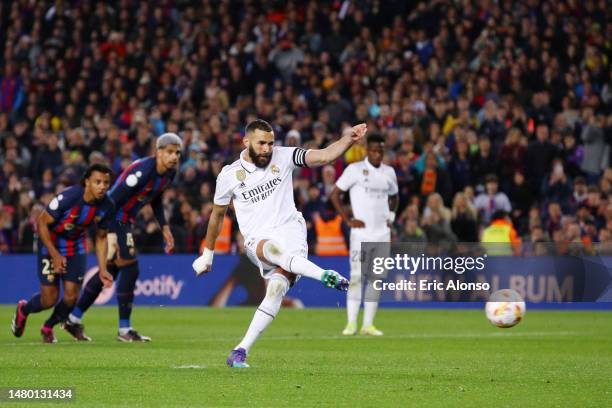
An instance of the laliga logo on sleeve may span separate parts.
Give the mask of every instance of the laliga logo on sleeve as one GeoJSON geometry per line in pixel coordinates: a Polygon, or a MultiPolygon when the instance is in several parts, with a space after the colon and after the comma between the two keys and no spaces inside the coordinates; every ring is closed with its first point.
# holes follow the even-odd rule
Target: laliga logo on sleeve
{"type": "Polygon", "coordinates": [[[135,187],[138,183],[138,179],[143,176],[141,171],[138,171],[134,174],[130,174],[126,179],[126,184],[130,187],[135,187]]]}
{"type": "Polygon", "coordinates": [[[59,207],[59,200],[60,202],[63,198],[63,196],[64,195],[60,194],[50,202],[49,207],[52,210],[57,210],[59,207]]]}

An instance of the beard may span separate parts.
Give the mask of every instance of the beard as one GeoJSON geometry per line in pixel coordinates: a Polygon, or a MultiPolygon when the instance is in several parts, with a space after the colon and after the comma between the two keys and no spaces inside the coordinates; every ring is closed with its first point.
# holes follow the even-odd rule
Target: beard
{"type": "Polygon", "coordinates": [[[272,155],[271,153],[268,155],[258,155],[251,146],[249,148],[248,152],[249,156],[255,165],[260,168],[265,168],[270,163],[272,155]]]}

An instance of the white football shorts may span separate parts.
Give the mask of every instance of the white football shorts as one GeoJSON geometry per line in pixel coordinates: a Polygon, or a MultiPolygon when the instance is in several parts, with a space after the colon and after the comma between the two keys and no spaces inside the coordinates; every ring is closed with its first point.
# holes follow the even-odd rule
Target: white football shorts
{"type": "Polygon", "coordinates": [[[260,260],[256,254],[256,248],[261,240],[273,240],[281,244],[284,251],[287,255],[293,255],[307,258],[308,254],[307,235],[306,222],[301,214],[297,214],[295,217],[286,223],[268,230],[262,231],[255,236],[249,237],[245,240],[245,247],[246,253],[251,262],[258,267],[262,277],[267,278],[272,270],[276,269],[277,267],[260,260]]]}

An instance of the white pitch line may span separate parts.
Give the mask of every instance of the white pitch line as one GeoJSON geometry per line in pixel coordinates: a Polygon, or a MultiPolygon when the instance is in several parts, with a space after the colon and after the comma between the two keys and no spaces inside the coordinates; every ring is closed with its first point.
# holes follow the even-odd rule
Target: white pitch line
{"type": "Polygon", "coordinates": [[[180,366],[173,366],[170,368],[177,369],[205,369],[206,367],[207,366],[193,365],[184,365],[180,366]]]}
{"type": "MultiPolygon", "coordinates": [[[[498,329],[507,331],[492,333],[464,333],[450,334],[422,333],[399,335],[385,335],[380,337],[372,336],[348,336],[340,335],[318,336],[261,336],[262,340],[284,341],[289,340],[342,340],[374,338],[387,339],[433,339],[438,338],[442,339],[449,338],[472,338],[503,337],[507,336],[512,337],[543,337],[566,336],[589,336],[593,333],[564,331],[556,332],[508,332],[507,329],[498,329]]],[[[194,343],[212,341],[232,341],[237,339],[233,337],[231,338],[199,339],[197,340],[191,339],[173,340],[173,342],[179,342],[194,343]]]]}
{"type": "MultiPolygon", "coordinates": [[[[488,338],[511,337],[544,337],[567,336],[592,336],[594,333],[584,332],[558,331],[542,332],[511,332],[510,329],[498,329],[499,331],[492,333],[448,333],[444,334],[436,333],[421,333],[390,335],[385,335],[381,337],[369,336],[347,336],[339,335],[317,336],[262,336],[262,340],[280,341],[295,340],[350,340],[373,339],[377,338],[382,339],[435,339],[458,338],[488,338]]],[[[167,343],[194,343],[235,341],[238,337],[219,337],[215,338],[185,339],[169,339],[165,341],[167,343]]],[[[42,342],[22,342],[0,343],[0,345],[7,346],[42,346],[42,342]]],[[[67,341],[48,346],[50,348],[62,345],[77,345],[80,343],[67,341]]],[[[100,345],[109,344],[104,341],[100,341],[95,343],[100,345]]],[[[163,344],[164,342],[156,341],[156,344],[163,344]]]]}

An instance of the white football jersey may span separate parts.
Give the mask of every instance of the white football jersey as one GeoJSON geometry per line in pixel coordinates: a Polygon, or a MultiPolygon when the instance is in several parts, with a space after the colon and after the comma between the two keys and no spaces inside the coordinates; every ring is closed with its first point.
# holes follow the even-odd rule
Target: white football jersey
{"type": "Polygon", "coordinates": [[[239,159],[230,165],[224,166],[217,178],[214,199],[214,205],[228,205],[232,199],[240,231],[246,239],[252,238],[269,231],[274,228],[285,224],[300,215],[296,208],[294,201],[292,172],[297,167],[306,167],[305,156],[307,151],[303,148],[274,146],[271,160],[266,168],[259,168],[254,164],[244,160],[244,156],[248,154],[247,150],[242,151],[239,159]]]}
{"type": "Polygon", "coordinates": [[[371,165],[367,159],[349,165],[337,181],[336,186],[343,191],[349,191],[351,205],[354,218],[365,222],[365,228],[353,228],[350,233],[372,237],[387,234],[391,231],[387,224],[389,213],[388,197],[398,193],[398,184],[394,169],[388,165],[382,164],[377,168],[371,165]]]}

